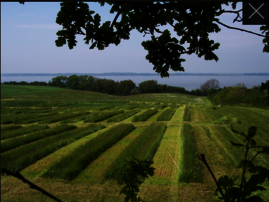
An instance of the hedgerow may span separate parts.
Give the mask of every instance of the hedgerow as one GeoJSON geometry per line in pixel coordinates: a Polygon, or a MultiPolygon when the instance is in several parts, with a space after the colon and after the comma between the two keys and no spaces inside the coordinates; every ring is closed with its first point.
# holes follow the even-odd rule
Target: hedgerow
{"type": "Polygon", "coordinates": [[[153,156],[158,146],[158,143],[161,139],[166,128],[166,124],[152,124],[133,141],[130,144],[119,156],[108,169],[104,176],[107,179],[114,178],[119,170],[123,168],[126,162],[134,158],[135,157],[147,159],[152,159],[153,156]]]}
{"type": "Polygon", "coordinates": [[[141,111],[139,110],[135,111],[132,111],[126,112],[117,116],[111,118],[106,121],[108,122],[119,122],[130,117],[131,116],[141,111]]]}
{"type": "Polygon", "coordinates": [[[84,119],[84,123],[89,122],[97,122],[102,121],[106,119],[116,115],[125,112],[122,110],[117,110],[119,111],[114,111],[101,114],[100,115],[91,117],[85,120],[84,119]]]}
{"type": "Polygon", "coordinates": [[[25,145],[13,150],[1,154],[1,168],[5,168],[10,171],[15,173],[20,171],[30,165],[61,148],[79,139],[105,127],[104,125],[97,125],[93,124],[95,125],[90,125],[86,127],[76,129],[68,132],[64,132],[57,135],[39,140],[29,144],[25,145]]]}
{"type": "Polygon", "coordinates": [[[125,136],[131,132],[135,127],[131,124],[121,124],[111,128],[107,131],[103,132],[93,139],[90,140],[75,150],[69,155],[62,159],[58,162],[51,166],[47,172],[43,174],[43,177],[55,177],[70,180],[74,178],[93,161],[103,152],[105,151],[125,136]]]}
{"type": "Polygon", "coordinates": [[[141,122],[145,121],[152,116],[158,112],[158,110],[154,109],[150,109],[146,111],[139,115],[134,116],[132,120],[134,122],[136,122],[143,121],[141,122]]]}
{"type": "Polygon", "coordinates": [[[1,153],[2,153],[28,143],[32,142],[48,137],[58,134],[62,132],[69,131],[75,129],[76,127],[72,125],[63,125],[57,126],[53,128],[49,129],[47,128],[50,128],[46,125],[42,126],[39,127],[43,127],[43,131],[39,131],[37,132],[31,133],[25,136],[21,136],[10,139],[2,143],[1,144],[1,153]],[[47,131],[44,129],[48,129],[47,131]]]}
{"type": "Polygon", "coordinates": [[[50,128],[46,125],[32,125],[30,126],[24,127],[20,127],[19,129],[8,131],[1,132],[1,140],[2,140],[15,137],[31,133],[44,130],[50,128]]]}
{"type": "Polygon", "coordinates": [[[174,109],[168,109],[164,111],[157,119],[157,121],[169,121],[172,117],[174,114],[176,110],[174,109]]]}

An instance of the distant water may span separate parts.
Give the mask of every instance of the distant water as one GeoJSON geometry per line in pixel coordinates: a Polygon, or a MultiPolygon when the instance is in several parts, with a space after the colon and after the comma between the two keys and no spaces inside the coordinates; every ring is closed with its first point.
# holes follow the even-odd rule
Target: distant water
{"type": "MultiPolygon", "coordinates": [[[[137,86],[142,82],[148,80],[157,80],[158,84],[165,84],[170,86],[174,86],[183,87],[187,90],[191,90],[199,88],[205,82],[210,79],[217,79],[220,83],[220,87],[229,86],[233,86],[239,83],[245,83],[246,87],[250,88],[255,85],[259,85],[267,80],[269,80],[269,76],[172,76],[171,74],[169,78],[162,78],[158,75],[159,76],[95,76],[101,78],[111,79],[115,81],[127,80],[131,80],[135,82],[137,86]]],[[[23,81],[29,82],[38,81],[42,81],[49,82],[52,78],[57,76],[5,76],[1,74],[1,83],[8,81],[14,81],[18,82],[23,81]]]]}

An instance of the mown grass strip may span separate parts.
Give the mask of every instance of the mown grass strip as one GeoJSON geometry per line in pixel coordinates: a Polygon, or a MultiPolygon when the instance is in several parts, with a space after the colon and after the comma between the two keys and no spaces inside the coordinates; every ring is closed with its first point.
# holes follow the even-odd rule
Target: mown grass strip
{"type": "Polygon", "coordinates": [[[85,120],[84,119],[84,123],[91,122],[97,122],[102,121],[106,119],[116,115],[125,112],[122,110],[117,110],[119,111],[114,111],[101,114],[100,115],[91,117],[85,120]]]}
{"type": "Polygon", "coordinates": [[[57,135],[39,140],[35,142],[31,143],[10,151],[1,154],[1,168],[5,168],[13,172],[19,172],[23,169],[39,160],[61,148],[79,139],[105,127],[104,125],[98,125],[92,124],[88,126],[80,128],[70,131],[61,133],[57,135]]]}
{"type": "Polygon", "coordinates": [[[165,124],[151,124],[148,128],[141,133],[136,139],[129,144],[129,145],[119,156],[108,169],[105,174],[104,177],[105,179],[109,179],[114,177],[118,171],[116,170],[119,170],[125,165],[126,161],[130,160],[134,157],[141,158],[146,159],[144,158],[152,159],[153,156],[155,152],[156,147],[158,147],[158,142],[163,135],[164,131],[166,127],[165,124]]]}
{"type": "Polygon", "coordinates": [[[191,121],[191,111],[190,104],[189,104],[185,107],[184,112],[183,120],[186,121],[191,121]]]}
{"type": "Polygon", "coordinates": [[[76,127],[72,125],[63,125],[57,126],[53,128],[49,129],[49,128],[49,126],[45,125],[43,126],[44,130],[32,133],[29,134],[25,136],[21,136],[10,139],[9,139],[3,143],[1,143],[1,153],[2,153],[20,146],[39,140],[43,138],[49,137],[57,134],[75,129],[76,127]],[[48,129],[49,130],[45,130],[46,129],[48,129]]]}
{"type": "Polygon", "coordinates": [[[136,111],[126,112],[117,116],[111,118],[106,121],[109,122],[119,122],[128,118],[133,115],[138,113],[139,112],[141,111],[139,110],[136,111]]]}
{"type": "Polygon", "coordinates": [[[121,124],[111,128],[107,131],[90,140],[83,145],[79,147],[70,154],[53,165],[47,172],[43,174],[43,177],[54,177],[69,180],[73,179],[84,169],[93,161],[105,151],[121,139],[132,131],[135,127],[131,124],[121,124]]]}
{"type": "Polygon", "coordinates": [[[142,121],[141,122],[145,121],[152,116],[158,112],[158,110],[154,109],[150,109],[146,111],[139,115],[134,116],[132,120],[134,122],[138,122],[142,121]]]}
{"type": "Polygon", "coordinates": [[[174,109],[168,109],[166,110],[161,114],[160,115],[157,119],[157,121],[170,121],[170,120],[174,114],[176,110],[174,109]]]}
{"type": "Polygon", "coordinates": [[[180,165],[182,173],[179,177],[179,182],[183,182],[187,183],[192,182],[202,182],[202,178],[201,169],[198,160],[197,144],[193,133],[191,124],[184,124],[183,127],[183,136],[182,134],[183,140],[183,152],[181,165],[180,165]]]}
{"type": "Polygon", "coordinates": [[[50,119],[42,121],[42,123],[53,123],[64,120],[70,118],[76,117],[77,116],[81,116],[79,115],[90,113],[88,112],[83,112],[79,113],[65,114],[58,116],[54,117],[50,119]]]}
{"type": "Polygon", "coordinates": [[[2,140],[15,137],[31,133],[44,130],[50,128],[46,125],[30,125],[32,126],[22,127],[20,128],[13,131],[14,130],[10,131],[6,131],[2,133],[1,131],[1,140],[2,140]]]}
{"type": "Polygon", "coordinates": [[[20,125],[11,125],[9,126],[1,126],[1,135],[2,137],[2,133],[5,131],[9,131],[21,128],[23,127],[20,125]]]}

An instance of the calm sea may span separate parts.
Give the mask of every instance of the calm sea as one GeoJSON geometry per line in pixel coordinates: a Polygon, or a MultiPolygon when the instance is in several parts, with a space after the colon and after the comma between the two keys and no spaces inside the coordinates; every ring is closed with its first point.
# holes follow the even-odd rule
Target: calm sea
{"type": "MultiPolygon", "coordinates": [[[[220,87],[229,86],[233,86],[239,83],[243,83],[249,88],[255,85],[259,85],[267,80],[269,80],[269,76],[171,76],[171,74],[169,78],[162,78],[159,76],[95,76],[101,78],[111,79],[115,81],[127,80],[131,80],[135,82],[137,86],[142,82],[148,80],[157,80],[158,84],[164,84],[172,86],[184,87],[187,90],[191,90],[199,88],[205,82],[210,79],[217,79],[220,83],[220,87]]],[[[29,82],[38,81],[43,81],[47,82],[57,76],[5,76],[1,75],[1,83],[8,81],[14,81],[18,82],[23,81],[29,82]]]]}

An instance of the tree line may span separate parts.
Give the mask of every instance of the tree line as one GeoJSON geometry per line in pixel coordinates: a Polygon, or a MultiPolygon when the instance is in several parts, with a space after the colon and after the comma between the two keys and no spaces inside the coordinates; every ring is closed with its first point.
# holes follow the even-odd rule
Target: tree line
{"type": "Polygon", "coordinates": [[[4,84],[15,85],[31,85],[52,86],[77,90],[81,90],[92,91],[109,94],[120,95],[127,95],[145,93],[181,93],[204,96],[208,94],[202,90],[198,88],[194,90],[188,91],[183,87],[179,87],[171,86],[164,84],[158,84],[156,80],[149,80],[141,82],[138,86],[131,80],[115,81],[111,79],[102,79],[87,75],[81,75],[79,76],[74,74],[68,77],[66,76],[60,76],[54,77],[47,83],[43,81],[42,82],[36,81],[28,83],[24,81],[18,82],[12,81],[8,82],[4,82],[4,84]]]}

